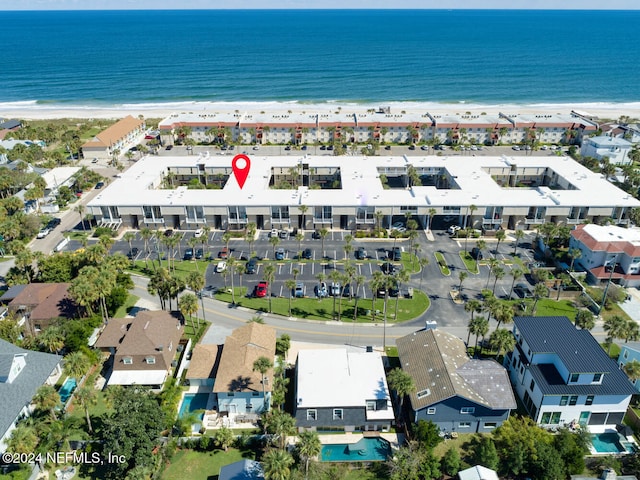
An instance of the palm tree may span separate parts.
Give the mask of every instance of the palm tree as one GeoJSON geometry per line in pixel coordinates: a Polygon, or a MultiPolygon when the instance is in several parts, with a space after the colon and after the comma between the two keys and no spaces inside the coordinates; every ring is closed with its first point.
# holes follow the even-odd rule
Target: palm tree
{"type": "Polygon", "coordinates": [[[262,415],[262,420],[267,432],[274,435],[278,440],[280,449],[284,450],[286,445],[286,437],[294,432],[295,432],[295,420],[289,413],[277,409],[266,412],[262,415]]]}
{"type": "Polygon", "coordinates": [[[473,229],[474,225],[473,218],[474,212],[478,210],[477,206],[473,204],[472,204],[468,206],[469,217],[468,222],[465,222],[465,227],[473,229]]]}
{"type": "Polygon", "coordinates": [[[539,283],[535,285],[533,293],[534,303],[532,309],[532,315],[535,316],[536,309],[538,301],[542,298],[546,298],[548,295],[548,290],[544,283],[539,283]]]}
{"type": "Polygon", "coordinates": [[[61,401],[60,396],[53,386],[45,384],[39,387],[32,399],[32,401],[38,409],[45,411],[49,411],[52,419],[56,421],[56,414],[55,410],[61,401]]]}
{"type": "Polygon", "coordinates": [[[7,451],[12,453],[23,454],[32,454],[38,445],[39,441],[39,437],[34,427],[23,421],[23,422],[18,423],[17,427],[13,430],[7,444],[7,451]]]}
{"type": "Polygon", "coordinates": [[[272,245],[273,249],[273,259],[275,260],[276,253],[276,249],[280,242],[280,240],[278,236],[277,236],[274,235],[269,238],[269,243],[272,245]]]}
{"type": "Polygon", "coordinates": [[[227,260],[227,269],[228,269],[231,280],[232,305],[235,305],[235,296],[234,277],[235,269],[237,265],[237,260],[233,257],[229,257],[227,260]]]}
{"type": "Polygon", "coordinates": [[[577,311],[575,318],[575,326],[576,326],[582,329],[591,330],[595,325],[595,317],[589,310],[585,309],[581,309],[577,311]]]}
{"type": "Polygon", "coordinates": [[[568,250],[568,254],[571,259],[570,267],[570,271],[573,271],[574,265],[575,260],[580,258],[582,256],[582,252],[580,249],[576,248],[571,248],[568,250]]]}
{"type": "Polygon", "coordinates": [[[304,234],[300,232],[299,232],[295,235],[295,239],[298,243],[298,245],[297,256],[299,260],[302,258],[302,253],[301,244],[304,239],[304,234]]]}
{"type": "Polygon", "coordinates": [[[495,268],[499,265],[499,261],[495,258],[489,258],[487,262],[489,269],[487,280],[485,287],[485,289],[488,288],[489,283],[491,278],[491,275],[494,269],[495,268]]]}
{"type": "Polygon", "coordinates": [[[372,291],[372,304],[371,308],[372,314],[372,321],[376,322],[375,321],[376,312],[375,305],[377,294],[378,289],[386,285],[386,279],[384,274],[380,271],[374,271],[373,275],[370,281],[369,280],[369,285],[372,291]]]}
{"type": "Polygon", "coordinates": [[[492,349],[497,350],[497,356],[499,356],[504,352],[511,351],[515,346],[515,338],[512,333],[512,332],[506,329],[497,329],[492,332],[489,341],[492,349]]]}
{"type": "Polygon", "coordinates": [[[198,303],[196,295],[190,293],[186,293],[180,297],[178,303],[178,307],[181,313],[186,316],[188,315],[191,322],[194,333],[196,332],[196,327],[193,321],[193,314],[197,313],[198,309],[198,303]]]}
{"type": "Polygon", "coordinates": [[[504,268],[498,265],[493,270],[494,279],[494,283],[492,291],[495,295],[495,290],[497,285],[497,281],[501,279],[505,276],[506,272],[505,272],[504,268]]]}
{"type": "Polygon", "coordinates": [[[433,217],[434,217],[436,213],[436,209],[434,208],[430,208],[428,212],[429,214],[429,221],[428,225],[429,227],[429,231],[433,230],[431,229],[432,225],[433,217]]]}
{"type": "Polygon", "coordinates": [[[514,234],[515,236],[514,249],[513,256],[516,256],[517,252],[517,249],[519,242],[525,235],[523,230],[517,229],[514,234]]]}
{"type": "Polygon", "coordinates": [[[275,276],[275,266],[272,264],[267,264],[264,269],[264,276],[265,280],[268,284],[268,289],[267,296],[268,294],[269,313],[272,313],[272,304],[271,297],[272,299],[271,292],[273,283],[275,276]]]}
{"type": "Polygon", "coordinates": [[[626,320],[622,317],[618,315],[613,315],[605,320],[603,325],[604,330],[607,334],[606,343],[609,345],[608,350],[608,354],[610,354],[611,345],[615,339],[621,339],[625,338],[626,320]]]}
{"type": "MultiPolygon", "coordinates": [[[[342,279],[342,274],[337,270],[332,270],[328,276],[331,281],[335,284],[339,285],[342,279]]],[[[336,298],[341,296],[341,292],[342,288],[337,289],[339,294],[335,295],[332,287],[331,292],[333,299],[333,308],[332,319],[336,319],[336,298]]]]}
{"type": "Polygon", "coordinates": [[[262,378],[261,382],[262,384],[262,389],[264,406],[265,410],[268,410],[269,405],[265,395],[266,373],[273,367],[273,363],[265,356],[261,356],[255,360],[252,367],[253,371],[257,371],[261,374],[262,378]]]}
{"type": "Polygon", "coordinates": [[[80,216],[81,223],[83,231],[85,231],[86,230],[85,223],[84,219],[85,205],[81,203],[79,203],[75,208],[74,206],[74,211],[78,212],[80,216]]]}
{"type": "Polygon", "coordinates": [[[624,365],[623,369],[629,378],[631,380],[634,382],[640,378],[640,361],[634,359],[624,365]]]}
{"type": "Polygon", "coordinates": [[[412,377],[406,372],[400,368],[395,368],[387,374],[387,379],[389,387],[393,390],[395,390],[399,401],[398,418],[400,418],[402,414],[404,397],[415,391],[415,384],[412,377]]]}
{"type": "Polygon", "coordinates": [[[64,333],[61,327],[57,326],[50,326],[40,333],[37,338],[42,346],[51,353],[57,353],[64,347],[65,339],[64,333]]]}
{"type": "Polygon", "coordinates": [[[501,302],[496,309],[495,314],[496,319],[498,322],[496,329],[500,329],[499,328],[501,324],[509,324],[513,322],[514,315],[514,311],[513,306],[509,303],[505,302],[501,302]]]}
{"type": "Polygon", "coordinates": [[[307,479],[310,460],[320,454],[322,445],[316,431],[306,430],[298,435],[299,441],[296,447],[296,449],[300,458],[304,460],[305,464],[305,479],[307,479]]]}
{"type": "Polygon", "coordinates": [[[474,356],[477,356],[478,352],[478,342],[479,338],[484,339],[489,330],[489,320],[483,317],[476,317],[469,325],[469,329],[471,333],[475,335],[474,356]]]}
{"type": "Polygon", "coordinates": [[[419,286],[420,290],[422,288],[422,284],[424,273],[426,269],[426,267],[429,263],[429,259],[426,257],[422,257],[418,260],[421,268],[420,273],[420,282],[419,286]]]}
{"type": "Polygon", "coordinates": [[[97,404],[97,395],[95,390],[92,386],[85,383],[82,387],[78,388],[75,393],[75,398],[80,404],[83,408],[85,412],[85,416],[89,433],[92,433],[93,431],[89,413],[89,407],[97,404]]]}
{"type": "Polygon", "coordinates": [[[122,237],[124,241],[128,243],[129,247],[129,256],[133,265],[134,259],[132,243],[135,238],[135,233],[131,231],[127,231],[122,237]]]}
{"type": "Polygon", "coordinates": [[[292,314],[292,299],[294,294],[294,290],[296,285],[296,281],[293,279],[286,279],[284,283],[285,287],[289,292],[289,315],[291,318],[292,314]]]}
{"type": "Polygon", "coordinates": [[[262,456],[262,462],[265,480],[288,480],[291,473],[291,466],[293,465],[294,461],[291,455],[286,451],[278,449],[270,449],[262,456]]]}
{"type": "Polygon", "coordinates": [[[326,258],[325,245],[325,239],[327,236],[329,232],[326,228],[321,228],[323,229],[320,229],[319,233],[321,240],[322,248],[322,252],[323,258],[326,258]]]}
{"type": "MultiPolygon", "coordinates": [[[[195,293],[195,292],[199,292],[204,288],[206,283],[204,274],[196,271],[191,271],[187,276],[185,280],[186,286],[195,293]]],[[[204,303],[202,295],[200,295],[201,305],[203,316],[203,320],[207,321],[206,320],[204,303]]],[[[198,321],[198,327],[199,325],[199,319],[198,321]]]]}
{"type": "Polygon", "coordinates": [[[309,207],[303,204],[298,207],[299,210],[302,218],[301,224],[301,230],[305,230],[306,223],[305,220],[305,215],[309,208],[309,207]]]}
{"type": "Polygon", "coordinates": [[[524,274],[524,272],[519,268],[515,268],[511,270],[510,274],[512,277],[512,282],[509,295],[508,298],[511,298],[515,284],[516,281],[521,278],[524,274]]]}
{"type": "Polygon", "coordinates": [[[484,239],[480,239],[476,241],[476,248],[478,249],[478,253],[476,256],[476,269],[479,274],[479,259],[481,258],[482,254],[482,250],[486,247],[486,243],[484,239]]]}
{"type": "Polygon", "coordinates": [[[498,241],[496,247],[496,254],[497,254],[499,250],[499,246],[502,241],[506,238],[506,232],[502,229],[501,229],[496,232],[496,237],[498,241]]]}
{"type": "Polygon", "coordinates": [[[359,292],[360,287],[364,285],[366,281],[366,277],[362,275],[357,275],[355,278],[356,285],[355,294],[354,316],[353,319],[354,322],[357,322],[358,310],[358,302],[360,295],[358,295],[358,290],[359,292]]]}
{"type": "Polygon", "coordinates": [[[474,313],[482,313],[482,304],[479,300],[475,299],[470,299],[465,303],[464,307],[465,311],[470,312],[471,316],[468,326],[468,335],[466,344],[468,346],[470,338],[472,331],[472,325],[474,322],[474,313]]]}
{"type": "Polygon", "coordinates": [[[395,307],[394,314],[394,319],[397,320],[398,316],[398,307],[400,295],[401,287],[404,284],[409,282],[410,278],[408,271],[404,269],[399,269],[393,278],[393,282],[394,280],[398,291],[398,295],[396,297],[395,307]]]}
{"type": "Polygon", "coordinates": [[[67,355],[64,360],[64,370],[68,376],[76,379],[80,383],[79,381],[84,375],[91,365],[89,358],[81,351],[76,351],[67,355]]]}
{"type": "Polygon", "coordinates": [[[233,442],[235,438],[233,431],[229,428],[223,426],[223,427],[215,430],[213,434],[213,438],[216,444],[226,452],[233,442]]]}

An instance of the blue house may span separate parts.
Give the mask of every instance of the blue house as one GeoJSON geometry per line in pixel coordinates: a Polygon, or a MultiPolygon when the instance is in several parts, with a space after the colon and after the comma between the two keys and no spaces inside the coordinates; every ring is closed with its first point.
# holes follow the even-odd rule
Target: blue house
{"type": "Polygon", "coordinates": [[[493,360],[482,360],[472,359],[467,355],[466,346],[462,340],[452,335],[436,329],[430,329],[415,332],[396,340],[401,367],[412,377],[416,388],[409,396],[414,421],[429,420],[439,426],[442,431],[467,433],[474,432],[489,432],[499,426],[509,417],[510,411],[517,407],[514,395],[505,368],[493,360]]]}
{"type": "MultiPolygon", "coordinates": [[[[623,369],[626,364],[634,360],[640,362],[640,342],[630,342],[622,345],[620,353],[617,362],[620,368],[623,369]]],[[[640,393],[640,381],[630,379],[631,382],[635,387],[638,393],[640,393]]]]}

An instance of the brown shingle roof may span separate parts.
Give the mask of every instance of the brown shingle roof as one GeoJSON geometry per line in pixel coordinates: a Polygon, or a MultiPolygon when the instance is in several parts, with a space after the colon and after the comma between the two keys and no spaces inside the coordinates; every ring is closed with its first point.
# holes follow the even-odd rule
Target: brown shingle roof
{"type": "Polygon", "coordinates": [[[108,147],[118,142],[134,130],[144,124],[144,120],[137,119],[129,115],[98,134],[91,140],[85,143],[82,148],[108,147]]]}
{"type": "Polygon", "coordinates": [[[187,379],[202,379],[215,378],[216,370],[216,360],[219,354],[222,350],[222,345],[216,345],[198,344],[194,347],[188,370],[186,376],[187,379]]]}
{"type": "Polygon", "coordinates": [[[515,400],[506,371],[503,367],[493,360],[473,360],[468,357],[464,342],[453,335],[437,330],[430,329],[416,332],[396,340],[401,366],[413,379],[416,389],[409,395],[414,410],[419,410],[456,395],[491,408],[516,408],[515,400]]]}
{"type": "MultiPolygon", "coordinates": [[[[260,373],[252,370],[254,361],[263,356],[272,361],[275,355],[276,332],[273,327],[252,322],[233,331],[231,336],[227,337],[223,349],[213,391],[217,393],[236,391],[262,391],[262,377],[260,373]]],[[[265,376],[267,380],[264,391],[271,391],[273,372],[271,368],[265,376]]]]}
{"type": "Polygon", "coordinates": [[[30,317],[32,321],[47,320],[58,317],[63,317],[70,318],[74,316],[76,309],[75,305],[68,294],[69,283],[33,283],[26,286],[8,305],[11,310],[14,311],[25,308],[30,311],[30,317]]]}

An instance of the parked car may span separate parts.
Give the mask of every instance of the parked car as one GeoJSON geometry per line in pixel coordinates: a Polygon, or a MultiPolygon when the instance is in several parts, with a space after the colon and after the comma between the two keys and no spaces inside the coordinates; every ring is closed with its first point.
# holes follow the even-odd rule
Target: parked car
{"type": "Polygon", "coordinates": [[[379,298],[384,298],[386,295],[387,291],[385,287],[379,287],[376,291],[376,296],[379,298]]]}
{"type": "Polygon", "coordinates": [[[391,229],[392,230],[400,232],[405,232],[406,230],[406,228],[403,222],[396,222],[392,224],[391,229]]]}
{"type": "Polygon", "coordinates": [[[225,271],[227,267],[227,265],[226,261],[219,261],[215,269],[216,273],[221,273],[225,271]]]}
{"type": "Polygon", "coordinates": [[[513,292],[519,297],[522,298],[531,298],[534,296],[533,295],[529,288],[526,284],[523,283],[519,283],[514,286],[513,292]]]}
{"type": "Polygon", "coordinates": [[[218,253],[218,258],[223,259],[227,259],[229,254],[228,248],[227,247],[223,247],[218,253]]]}
{"type": "Polygon", "coordinates": [[[297,282],[295,287],[294,294],[296,298],[301,298],[305,296],[305,287],[303,283],[301,282],[297,282]]]}
{"type": "Polygon", "coordinates": [[[194,235],[194,237],[199,238],[204,234],[204,229],[202,228],[198,228],[200,229],[195,230],[194,235]]]}
{"type": "Polygon", "coordinates": [[[46,237],[50,232],[50,230],[48,227],[44,227],[38,232],[37,237],[38,239],[42,239],[46,237]]]}
{"type": "Polygon", "coordinates": [[[305,259],[311,259],[312,257],[312,253],[311,249],[307,248],[303,250],[302,254],[302,258],[305,259]]]}
{"type": "Polygon", "coordinates": [[[195,250],[195,259],[202,259],[204,255],[203,249],[201,248],[199,248],[195,250]]]}
{"type": "Polygon", "coordinates": [[[165,150],[169,151],[173,149],[173,145],[167,145],[165,148],[165,150]]]}
{"type": "Polygon", "coordinates": [[[461,230],[461,227],[457,225],[452,225],[447,229],[447,233],[451,235],[455,235],[457,232],[461,230]]]}
{"type": "Polygon", "coordinates": [[[285,250],[282,248],[278,248],[275,253],[275,259],[278,260],[284,260],[285,256],[285,250]]]}
{"type": "Polygon", "coordinates": [[[217,288],[211,285],[210,285],[205,288],[199,291],[198,294],[199,297],[206,297],[213,298],[215,294],[217,288]]]}
{"type": "Polygon", "coordinates": [[[100,189],[104,187],[104,182],[100,181],[96,183],[95,188],[96,189],[100,189]]]}
{"type": "Polygon", "coordinates": [[[388,275],[395,273],[395,267],[392,263],[388,262],[385,262],[385,263],[381,265],[381,268],[382,272],[388,275]]]}
{"type": "Polygon", "coordinates": [[[320,239],[321,237],[320,232],[316,230],[312,234],[312,239],[320,239]]]}
{"type": "Polygon", "coordinates": [[[173,236],[174,232],[172,229],[166,229],[164,232],[164,236],[169,237],[173,236]]]}
{"type": "Polygon", "coordinates": [[[194,251],[193,248],[187,248],[184,253],[183,260],[187,261],[192,260],[194,255],[194,251]]]}
{"type": "Polygon", "coordinates": [[[258,284],[255,288],[255,296],[259,298],[263,298],[267,295],[268,287],[268,283],[269,282],[263,281],[258,283],[258,284]]]}
{"type": "Polygon", "coordinates": [[[325,282],[321,282],[316,288],[316,294],[318,298],[322,298],[327,297],[328,293],[327,288],[327,286],[325,282]]]}
{"type": "Polygon", "coordinates": [[[52,230],[59,225],[60,225],[62,219],[55,217],[48,222],[47,227],[51,230],[52,230]]]}
{"type": "Polygon", "coordinates": [[[338,282],[332,282],[330,288],[329,292],[331,296],[340,296],[341,292],[341,284],[338,282]]]}
{"type": "Polygon", "coordinates": [[[128,258],[131,259],[135,259],[137,256],[139,252],[139,250],[137,247],[133,247],[127,254],[128,258]]]}
{"type": "Polygon", "coordinates": [[[477,247],[473,247],[470,253],[473,259],[477,260],[481,260],[483,259],[483,255],[481,250],[477,247]]]}
{"type": "Polygon", "coordinates": [[[247,274],[255,274],[257,270],[257,266],[258,260],[256,257],[252,257],[247,263],[246,265],[246,269],[245,270],[247,274]]]}
{"type": "Polygon", "coordinates": [[[389,253],[389,259],[393,261],[401,261],[401,248],[399,247],[393,247],[391,251],[389,253]]]}
{"type": "Polygon", "coordinates": [[[363,260],[367,258],[367,253],[364,247],[358,247],[356,250],[355,254],[355,258],[359,260],[363,260]]]}
{"type": "Polygon", "coordinates": [[[346,283],[343,288],[342,292],[342,296],[345,297],[350,297],[351,295],[351,285],[350,283],[346,283]]]}
{"type": "Polygon", "coordinates": [[[280,230],[278,234],[279,238],[283,239],[287,239],[289,236],[289,232],[286,230],[280,230]]]}
{"type": "Polygon", "coordinates": [[[270,234],[269,232],[269,237],[277,237],[278,235],[278,230],[276,229],[271,229],[270,234]]]}

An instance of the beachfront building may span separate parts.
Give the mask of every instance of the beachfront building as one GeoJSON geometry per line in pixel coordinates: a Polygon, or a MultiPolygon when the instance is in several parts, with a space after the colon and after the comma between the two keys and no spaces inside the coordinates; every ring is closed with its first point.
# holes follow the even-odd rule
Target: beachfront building
{"type": "Polygon", "coordinates": [[[580,154],[585,157],[592,157],[601,160],[607,158],[611,164],[622,165],[631,163],[629,156],[633,144],[623,138],[608,136],[596,136],[594,137],[585,138],[582,144],[580,154]]]}
{"type": "Polygon", "coordinates": [[[159,123],[159,130],[168,143],[189,138],[199,143],[278,144],[309,145],[334,143],[350,144],[385,143],[412,144],[516,144],[536,142],[543,144],[579,144],[584,136],[596,133],[598,124],[578,113],[545,115],[500,113],[496,115],[461,113],[446,113],[402,110],[396,111],[388,107],[376,109],[346,109],[338,107],[321,111],[302,110],[277,112],[192,112],[172,114],[159,123]]]}
{"type": "MultiPolygon", "coordinates": [[[[633,361],[640,362],[640,342],[627,342],[622,344],[619,356],[617,362],[619,366],[623,371],[626,364],[633,361]]],[[[637,391],[637,394],[640,394],[640,379],[634,378],[630,378],[631,383],[634,385],[637,391]]]]}
{"type": "Polygon", "coordinates": [[[144,157],[97,194],[88,204],[87,209],[100,223],[137,229],[147,227],[154,229],[196,229],[206,225],[214,229],[243,230],[251,221],[259,229],[305,229],[338,228],[352,231],[390,226],[410,214],[423,228],[427,228],[432,220],[484,228],[532,229],[545,222],[572,225],[584,222],[626,224],[631,209],[640,206],[639,201],[568,157],[547,156],[535,157],[359,156],[340,157],[314,156],[269,156],[251,155],[251,170],[242,190],[233,176],[230,156],[199,156],[144,157]],[[188,188],[193,182],[205,188],[188,188]]]}
{"type": "Polygon", "coordinates": [[[622,422],[631,397],[636,391],[627,378],[587,329],[577,329],[567,317],[515,317],[513,331],[517,346],[505,356],[504,363],[508,369],[513,387],[530,416],[540,425],[550,427],[568,426],[580,424],[599,431],[606,427],[614,427],[622,422]]]}
{"type": "Polygon", "coordinates": [[[378,352],[351,352],[342,349],[300,350],[297,356],[294,416],[299,429],[342,431],[389,431],[394,419],[394,413],[388,388],[382,359],[378,352]]]}
{"type": "Polygon", "coordinates": [[[138,144],[143,140],[146,127],[145,120],[136,118],[129,115],[101,132],[82,146],[82,151],[84,158],[95,158],[99,159],[110,160],[117,154],[122,154],[128,149],[138,144]]]}
{"type": "Polygon", "coordinates": [[[585,224],[579,225],[571,231],[570,248],[576,249],[580,251],[574,262],[574,267],[587,271],[591,280],[600,281],[608,281],[609,279],[626,287],[635,287],[640,286],[640,231],[636,228],[624,228],[613,225],[606,225],[585,224]]]}
{"type": "Polygon", "coordinates": [[[426,329],[407,335],[396,340],[401,367],[413,380],[416,389],[408,394],[413,421],[425,420],[433,422],[444,432],[489,432],[500,426],[517,406],[507,373],[504,367],[492,359],[473,359],[468,356],[466,344],[460,339],[448,333],[435,329],[426,329]]]}

